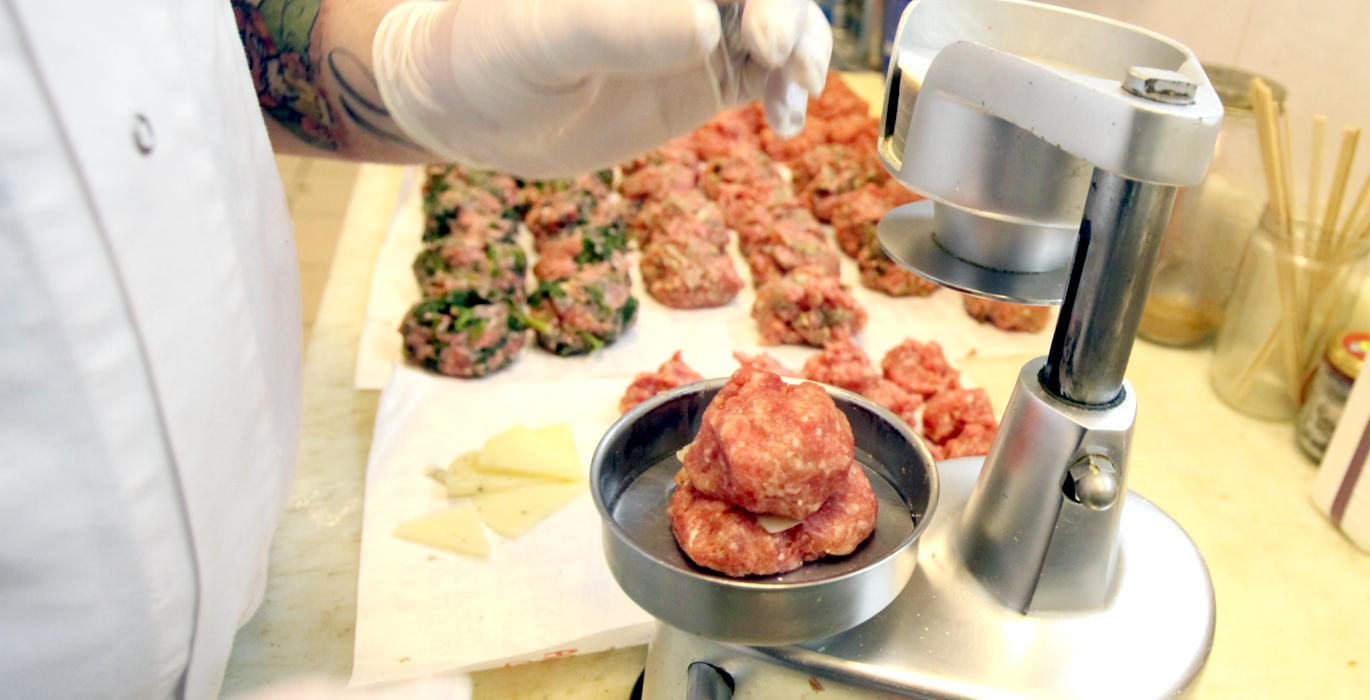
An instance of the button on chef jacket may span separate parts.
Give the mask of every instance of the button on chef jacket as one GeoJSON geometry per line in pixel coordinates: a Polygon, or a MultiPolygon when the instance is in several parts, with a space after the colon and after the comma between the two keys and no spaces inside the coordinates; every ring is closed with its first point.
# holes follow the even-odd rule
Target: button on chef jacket
{"type": "Polygon", "coordinates": [[[132,2],[5,0],[0,5],[0,289],[0,695],[9,698],[213,697],[217,695],[235,632],[262,599],[268,544],[284,503],[298,438],[300,329],[297,269],[286,205],[229,3],[222,0],[152,0],[132,2]]]}

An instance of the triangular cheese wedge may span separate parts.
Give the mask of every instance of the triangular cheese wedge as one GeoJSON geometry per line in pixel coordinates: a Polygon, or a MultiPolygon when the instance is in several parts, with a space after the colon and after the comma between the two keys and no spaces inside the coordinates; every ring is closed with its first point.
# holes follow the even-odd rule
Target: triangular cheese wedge
{"type": "Polygon", "coordinates": [[[394,531],[396,537],[421,544],[487,558],[489,551],[489,544],[474,505],[469,501],[462,501],[454,506],[413,518],[398,525],[394,531]]]}
{"type": "Polygon", "coordinates": [[[516,426],[489,438],[478,454],[475,467],[478,471],[529,476],[567,481],[583,479],[583,474],[573,450],[569,458],[562,448],[550,444],[538,434],[522,425],[516,426]]]}
{"type": "Polygon", "coordinates": [[[439,470],[440,482],[444,484],[448,498],[454,498],[548,483],[548,479],[541,477],[486,472],[478,471],[475,467],[477,452],[470,452],[458,457],[446,470],[439,470]]]}
{"type": "Polygon", "coordinates": [[[550,483],[491,493],[477,495],[472,498],[481,519],[490,529],[507,538],[514,539],[554,512],[573,500],[587,488],[584,482],[550,483]]]}
{"type": "Polygon", "coordinates": [[[585,475],[570,424],[564,422],[535,428],[531,431],[542,439],[563,462],[555,470],[559,473],[572,475],[571,480],[578,480],[583,479],[585,475]]]}

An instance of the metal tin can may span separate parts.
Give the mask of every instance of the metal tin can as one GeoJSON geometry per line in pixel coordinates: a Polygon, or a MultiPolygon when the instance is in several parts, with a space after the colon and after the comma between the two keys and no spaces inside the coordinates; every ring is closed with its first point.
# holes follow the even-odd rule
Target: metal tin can
{"type": "Polygon", "coordinates": [[[1297,440],[1303,451],[1315,460],[1321,461],[1337,424],[1351,388],[1362,368],[1370,343],[1370,333],[1354,331],[1340,334],[1329,342],[1322,361],[1313,377],[1297,420],[1297,440]]]}

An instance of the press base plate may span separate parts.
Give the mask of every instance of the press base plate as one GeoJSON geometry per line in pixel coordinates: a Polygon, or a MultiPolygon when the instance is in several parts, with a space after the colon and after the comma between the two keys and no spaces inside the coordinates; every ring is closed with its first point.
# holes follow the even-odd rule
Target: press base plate
{"type": "Polygon", "coordinates": [[[886,213],[878,224],[877,234],[883,249],[896,262],[926,278],[956,290],[991,299],[1034,305],[1059,305],[1063,301],[1070,271],[1068,258],[1061,266],[1038,272],[1017,272],[978,265],[956,256],[939,243],[934,201],[924,200],[898,207],[886,213]]]}
{"type": "Polygon", "coordinates": [[[869,621],[842,634],[797,646],[757,648],[713,642],[659,623],[648,654],[644,698],[686,698],[687,667],[700,660],[726,671],[736,683],[736,697],[801,697],[823,688],[822,697],[964,697],[1149,698],[1187,696],[1194,692],[1212,645],[1215,620],[1213,585],[1201,556],[1184,531],[1159,508],[1132,492],[1124,502],[1119,534],[1120,554],[1117,594],[1105,609],[1083,613],[1022,615],[1003,607],[989,597],[960,563],[955,543],[955,527],[983,462],[983,457],[940,462],[941,502],[921,542],[918,566],[906,587],[890,606],[869,621]]]}

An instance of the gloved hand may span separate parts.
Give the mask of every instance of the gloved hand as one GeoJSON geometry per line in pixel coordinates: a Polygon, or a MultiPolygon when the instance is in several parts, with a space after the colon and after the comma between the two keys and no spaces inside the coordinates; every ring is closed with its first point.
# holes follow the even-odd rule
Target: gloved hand
{"type": "Polygon", "coordinates": [[[735,32],[724,32],[719,7],[736,16],[737,6],[727,7],[710,0],[410,0],[391,10],[381,22],[372,49],[379,90],[393,118],[416,142],[444,158],[536,178],[575,174],[622,162],[699,126],[721,109],[763,98],[771,127],[780,135],[792,135],[802,128],[808,94],[822,91],[831,51],[831,33],[825,18],[812,0],[745,0],[735,32]]]}

